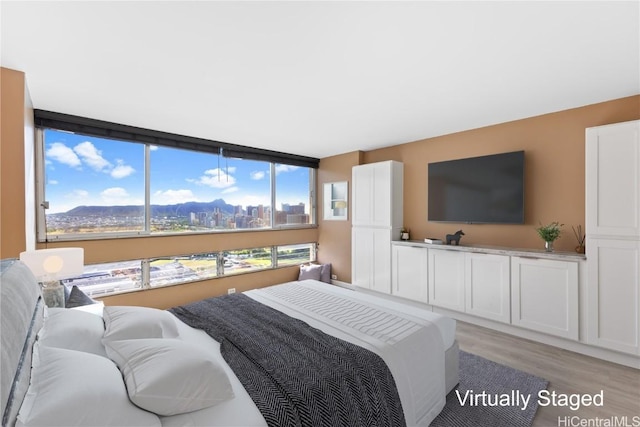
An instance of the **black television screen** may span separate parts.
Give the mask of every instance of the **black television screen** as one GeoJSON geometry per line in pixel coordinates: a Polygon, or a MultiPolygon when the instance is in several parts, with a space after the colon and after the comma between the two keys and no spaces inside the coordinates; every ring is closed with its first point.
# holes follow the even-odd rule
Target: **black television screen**
{"type": "Polygon", "coordinates": [[[428,220],[444,222],[517,224],[524,224],[524,151],[505,153],[432,163],[428,164],[428,220]]]}

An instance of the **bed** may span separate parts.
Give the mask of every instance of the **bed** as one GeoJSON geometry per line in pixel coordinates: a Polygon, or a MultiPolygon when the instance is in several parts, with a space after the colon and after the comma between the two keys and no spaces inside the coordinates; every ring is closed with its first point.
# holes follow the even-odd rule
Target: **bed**
{"type": "Polygon", "coordinates": [[[411,305],[310,280],[291,282],[190,304],[167,311],[140,307],[105,307],[102,315],[74,309],[47,309],[42,302],[39,287],[29,269],[17,260],[4,260],[0,265],[2,352],[1,381],[2,425],[52,425],[253,426],[279,425],[286,415],[296,417],[295,425],[334,425],[343,415],[364,414],[358,423],[393,424],[399,415],[407,425],[428,425],[443,408],[446,395],[458,382],[458,350],[455,338],[455,321],[411,305]],[[280,376],[266,369],[260,375],[250,372],[243,363],[252,351],[239,347],[238,330],[247,331],[244,341],[260,341],[261,333],[275,334],[272,325],[276,320],[295,324],[296,332],[279,332],[283,341],[290,341],[295,334],[305,335],[318,355],[309,357],[295,346],[287,350],[270,337],[257,346],[257,358],[272,358],[279,369],[293,372],[279,382],[264,385],[265,377],[280,376]],[[298,412],[295,404],[279,400],[281,396],[298,395],[280,387],[305,380],[307,375],[315,384],[299,387],[301,399],[322,402],[298,412]],[[343,371],[312,366],[325,354],[331,363],[343,365],[343,371]],[[199,328],[190,327],[204,321],[196,315],[203,310],[210,317],[217,313],[220,318],[199,328]],[[276,401],[269,410],[255,397],[261,395],[276,401]],[[371,367],[371,373],[354,368],[343,360],[371,367]],[[361,402],[358,392],[371,396],[369,406],[361,402]],[[228,364],[224,357],[232,346],[235,352],[228,364]],[[218,334],[231,329],[231,339],[218,334]],[[285,360],[286,353],[292,353],[295,359],[285,360]]]}

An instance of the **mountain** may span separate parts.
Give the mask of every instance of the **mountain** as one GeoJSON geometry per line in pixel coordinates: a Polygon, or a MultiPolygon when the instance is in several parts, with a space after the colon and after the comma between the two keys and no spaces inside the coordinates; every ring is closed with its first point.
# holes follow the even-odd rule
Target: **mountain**
{"type": "MultiPolygon", "coordinates": [[[[233,214],[234,210],[234,206],[226,203],[223,199],[217,199],[211,202],[191,202],[169,205],[151,205],[151,217],[186,217],[192,212],[212,212],[217,209],[228,214],[233,214]]],[[[143,206],[127,205],[129,206],[79,206],[59,215],[74,216],[128,217],[135,216],[141,216],[143,213],[143,206]]]]}

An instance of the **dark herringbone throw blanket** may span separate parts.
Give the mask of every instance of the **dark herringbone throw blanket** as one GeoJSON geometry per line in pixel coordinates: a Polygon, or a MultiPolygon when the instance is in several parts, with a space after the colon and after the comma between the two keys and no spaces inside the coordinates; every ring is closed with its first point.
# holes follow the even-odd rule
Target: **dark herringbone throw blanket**
{"type": "Polygon", "coordinates": [[[169,310],[188,325],[204,330],[221,344],[221,352],[270,426],[405,426],[404,415],[393,377],[383,360],[377,355],[368,350],[326,334],[321,331],[241,294],[221,296],[174,308],[169,310]]]}

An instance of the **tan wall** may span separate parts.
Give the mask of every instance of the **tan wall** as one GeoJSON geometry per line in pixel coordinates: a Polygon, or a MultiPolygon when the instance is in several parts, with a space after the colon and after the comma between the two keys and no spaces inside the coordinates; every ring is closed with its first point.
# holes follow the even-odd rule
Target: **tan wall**
{"type": "Polygon", "coordinates": [[[351,173],[352,167],[361,163],[362,159],[362,152],[354,152],[321,159],[318,174],[318,223],[320,231],[319,235],[318,262],[332,264],[332,274],[337,275],[337,280],[351,283],[351,210],[348,211],[347,220],[323,220],[324,183],[348,181],[349,190],[349,207],[351,202],[351,173]]]}
{"type": "Polygon", "coordinates": [[[28,95],[24,73],[6,68],[0,68],[0,214],[0,258],[11,258],[16,257],[27,248],[25,228],[25,140],[33,142],[33,133],[30,120],[25,118],[25,111],[29,111],[31,102],[28,95]]]}
{"type": "MultiPolygon", "coordinates": [[[[387,160],[396,160],[404,163],[404,225],[410,229],[412,239],[422,239],[426,237],[443,237],[462,228],[465,234],[460,243],[470,245],[495,245],[519,248],[542,248],[543,244],[534,229],[540,224],[558,221],[564,224],[562,236],[555,244],[556,250],[573,251],[577,243],[570,226],[585,225],[585,129],[589,127],[640,119],[640,95],[611,101],[482,128],[385,148],[364,153],[364,164],[387,160]],[[496,225],[437,223],[427,221],[427,163],[432,162],[519,150],[525,150],[525,225],[496,225]]],[[[330,239],[334,237],[321,230],[321,239],[330,239]]]]}

